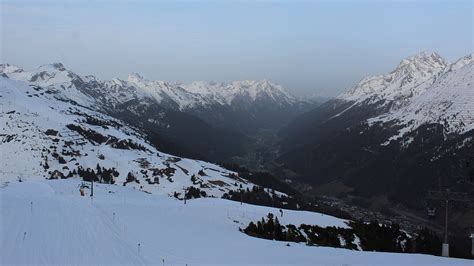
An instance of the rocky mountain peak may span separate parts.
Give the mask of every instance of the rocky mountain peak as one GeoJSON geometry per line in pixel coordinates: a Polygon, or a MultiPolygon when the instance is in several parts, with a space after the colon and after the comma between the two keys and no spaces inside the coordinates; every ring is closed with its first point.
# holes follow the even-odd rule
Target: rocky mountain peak
{"type": "Polygon", "coordinates": [[[46,64],[39,67],[39,70],[46,71],[46,72],[50,72],[65,71],[66,69],[62,63],[58,62],[55,63],[47,64],[46,64]]]}

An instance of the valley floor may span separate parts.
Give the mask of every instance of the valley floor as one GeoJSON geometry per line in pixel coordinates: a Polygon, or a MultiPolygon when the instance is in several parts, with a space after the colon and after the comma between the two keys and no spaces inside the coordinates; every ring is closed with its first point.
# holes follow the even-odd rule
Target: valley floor
{"type": "Polygon", "coordinates": [[[282,224],[308,224],[347,227],[344,220],[318,213],[284,210],[282,218],[278,209],[251,205],[214,198],[191,200],[186,203],[164,195],[152,195],[128,187],[98,184],[94,185],[94,198],[79,195],[80,180],[10,182],[0,188],[0,265],[31,264],[81,265],[85,264],[168,265],[324,265],[472,265],[472,261],[416,254],[404,254],[354,251],[324,247],[311,247],[301,244],[272,241],[254,238],[239,232],[239,227],[244,227],[251,221],[257,221],[272,211],[282,224]]]}

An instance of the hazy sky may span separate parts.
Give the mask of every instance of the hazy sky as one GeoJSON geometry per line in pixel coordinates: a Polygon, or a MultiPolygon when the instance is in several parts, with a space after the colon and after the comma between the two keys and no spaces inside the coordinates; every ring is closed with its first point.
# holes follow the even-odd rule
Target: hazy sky
{"type": "Polygon", "coordinates": [[[269,79],[286,87],[289,91],[299,95],[315,92],[336,95],[366,75],[386,73],[393,69],[402,58],[424,51],[437,51],[450,62],[473,51],[473,1],[427,1],[257,1],[47,1],[1,0],[1,61],[31,69],[45,63],[62,62],[68,68],[80,74],[93,74],[103,79],[116,77],[125,78],[132,72],[137,72],[149,79],[189,82],[195,80],[228,81],[246,79],[269,79]]]}

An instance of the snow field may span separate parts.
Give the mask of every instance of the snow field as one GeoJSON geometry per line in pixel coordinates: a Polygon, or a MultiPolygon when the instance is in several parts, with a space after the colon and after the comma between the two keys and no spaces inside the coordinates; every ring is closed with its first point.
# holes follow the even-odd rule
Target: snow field
{"type": "Polygon", "coordinates": [[[257,220],[271,212],[283,223],[345,226],[344,220],[317,213],[284,210],[283,218],[279,216],[279,209],[257,206],[213,198],[190,200],[186,203],[167,196],[147,194],[129,187],[114,185],[94,184],[94,198],[79,196],[78,186],[82,183],[77,180],[68,180],[13,182],[0,189],[0,232],[2,253],[0,263],[4,265],[27,264],[67,265],[102,264],[148,265],[163,265],[163,258],[166,265],[345,265],[471,265],[470,261],[437,257],[428,255],[363,252],[324,247],[310,247],[303,244],[290,243],[289,247],[283,242],[265,240],[251,237],[239,232],[238,228],[246,226],[248,222],[257,220]]]}

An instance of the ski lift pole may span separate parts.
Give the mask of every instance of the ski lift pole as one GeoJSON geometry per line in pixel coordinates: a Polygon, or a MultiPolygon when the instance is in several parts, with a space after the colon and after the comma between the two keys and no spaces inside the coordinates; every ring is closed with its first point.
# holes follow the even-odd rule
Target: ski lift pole
{"type": "Polygon", "coordinates": [[[449,257],[449,251],[448,232],[448,212],[449,198],[446,198],[445,203],[446,207],[445,214],[445,222],[444,239],[442,249],[442,256],[447,257],[449,257]]]}
{"type": "Polygon", "coordinates": [[[471,246],[471,255],[474,259],[474,227],[473,225],[470,229],[471,246]]]}
{"type": "Polygon", "coordinates": [[[441,256],[449,257],[449,244],[448,221],[448,206],[450,201],[470,202],[470,200],[467,193],[459,192],[453,192],[448,189],[444,191],[428,191],[428,194],[427,198],[430,199],[444,201],[445,203],[445,218],[444,239],[442,245],[442,252],[441,256]]]}

